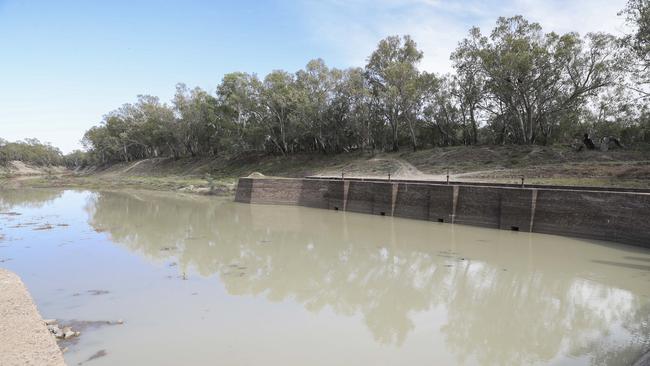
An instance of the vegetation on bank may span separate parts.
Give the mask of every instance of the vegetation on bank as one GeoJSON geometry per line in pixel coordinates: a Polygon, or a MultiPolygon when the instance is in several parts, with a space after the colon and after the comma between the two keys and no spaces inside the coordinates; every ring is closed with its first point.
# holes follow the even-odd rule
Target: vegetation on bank
{"type": "Polygon", "coordinates": [[[411,37],[389,37],[381,41],[363,68],[336,69],[327,67],[321,59],[310,61],[304,69],[292,74],[278,69],[263,77],[241,72],[226,74],[214,94],[180,84],[170,105],[152,96],[140,96],[137,102],[108,113],[100,124],[87,131],[82,141],[87,150],[64,155],[56,148],[34,139],[16,142],[0,141],[0,173],[14,160],[45,167],[65,165],[87,174],[82,178],[51,176],[43,179],[42,184],[94,184],[89,173],[120,185],[149,185],[166,189],[231,183],[235,177],[258,171],[271,175],[295,176],[318,173],[347,173],[381,176],[410,164],[416,173],[441,176],[447,168],[462,179],[511,180],[525,176],[537,183],[558,181],[587,184],[589,179],[604,185],[645,186],[649,158],[642,149],[650,143],[650,93],[650,0],[630,0],[622,13],[635,30],[621,39],[602,33],[584,35],[545,33],[540,26],[519,16],[498,19],[495,27],[488,35],[473,27],[451,55],[455,72],[443,76],[418,70],[423,55],[411,37]],[[587,132],[597,145],[600,137],[616,137],[626,148],[604,154],[597,151],[575,151],[587,132]],[[132,173],[155,162],[156,169],[132,173]]]}
{"type": "Polygon", "coordinates": [[[43,143],[36,139],[25,139],[24,141],[10,142],[0,138],[0,165],[4,165],[11,161],[20,161],[40,166],[61,165],[65,165],[65,158],[59,149],[48,143],[43,143]]]}
{"type": "Polygon", "coordinates": [[[428,147],[485,144],[537,144],[570,143],[588,133],[597,141],[602,137],[616,136],[625,145],[650,141],[650,112],[645,91],[648,79],[648,0],[632,0],[623,12],[636,32],[620,39],[608,34],[545,33],[539,24],[530,22],[520,16],[498,19],[495,28],[487,34],[473,27],[451,55],[455,72],[446,75],[424,72],[417,68],[424,55],[409,36],[387,38],[381,41],[363,68],[338,69],[329,67],[320,59],[310,61],[305,68],[294,73],[277,70],[261,78],[254,74],[236,72],[225,75],[214,94],[180,84],[170,106],[153,96],[140,96],[137,101],[107,114],[101,124],[87,131],[82,139],[88,154],[77,153],[76,163],[92,165],[159,157],[209,157],[261,152],[283,156],[304,153],[340,153],[354,151],[397,151],[406,146],[415,150],[428,147]]]}

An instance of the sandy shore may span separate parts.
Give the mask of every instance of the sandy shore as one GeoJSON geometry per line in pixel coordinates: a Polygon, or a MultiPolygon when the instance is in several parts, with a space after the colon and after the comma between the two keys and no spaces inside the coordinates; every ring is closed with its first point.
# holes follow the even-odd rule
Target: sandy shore
{"type": "Polygon", "coordinates": [[[4,366],[22,365],[65,366],[63,356],[54,338],[47,328],[25,286],[16,274],[0,268],[0,364],[4,366]]]}

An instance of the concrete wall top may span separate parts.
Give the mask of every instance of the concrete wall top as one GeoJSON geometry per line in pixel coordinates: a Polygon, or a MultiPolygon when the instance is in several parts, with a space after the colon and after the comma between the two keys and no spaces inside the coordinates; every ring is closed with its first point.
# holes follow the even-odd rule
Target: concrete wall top
{"type": "MultiPolygon", "coordinates": [[[[556,185],[526,184],[523,185],[519,184],[476,182],[454,181],[447,182],[445,181],[423,180],[391,179],[369,178],[344,177],[343,180],[348,181],[360,181],[371,182],[425,184],[432,185],[447,185],[470,186],[482,186],[487,187],[510,188],[546,189],[559,190],[584,191],[624,192],[629,194],[629,192],[650,194],[650,189],[617,187],[578,186],[556,185]]],[[[339,177],[309,176],[304,179],[340,181],[343,179],[339,177]]]]}

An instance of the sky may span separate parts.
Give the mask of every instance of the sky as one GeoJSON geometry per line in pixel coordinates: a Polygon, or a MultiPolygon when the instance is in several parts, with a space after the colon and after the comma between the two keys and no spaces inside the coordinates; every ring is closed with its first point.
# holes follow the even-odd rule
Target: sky
{"type": "Polygon", "coordinates": [[[262,76],[277,68],[293,72],[303,67],[310,59],[321,58],[331,67],[363,66],[379,41],[390,35],[410,34],[424,53],[420,69],[440,73],[451,72],[449,55],[472,26],[478,26],[488,34],[499,16],[521,15],[542,25],[544,31],[587,33],[601,31],[621,36],[625,30],[622,19],[616,13],[624,8],[626,0],[460,0],[322,0],[300,1],[278,0],[201,1],[91,0],[68,1],[64,0],[0,0],[0,137],[12,141],[34,137],[57,146],[65,153],[81,148],[80,140],[87,129],[102,122],[102,116],[143,94],[156,95],[166,102],[171,100],[177,83],[182,82],[191,87],[197,86],[213,92],[224,74],[235,71],[255,73],[262,76]]]}

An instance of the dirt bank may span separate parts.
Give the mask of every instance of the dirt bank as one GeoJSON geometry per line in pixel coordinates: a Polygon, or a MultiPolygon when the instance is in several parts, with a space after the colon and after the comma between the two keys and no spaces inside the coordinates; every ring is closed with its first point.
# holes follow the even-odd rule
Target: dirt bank
{"type": "Polygon", "coordinates": [[[19,183],[13,182],[5,185],[24,185],[42,187],[124,188],[138,188],[208,194],[233,194],[238,176],[247,176],[256,171],[268,176],[291,177],[302,177],[311,175],[386,178],[389,174],[396,179],[445,180],[448,171],[451,180],[473,182],[520,183],[522,176],[529,184],[542,184],[596,186],[635,188],[650,188],[650,148],[623,149],[606,151],[585,151],[577,152],[566,146],[484,146],[465,146],[376,154],[357,152],[333,155],[313,154],[300,154],[288,156],[273,156],[258,154],[251,154],[227,158],[185,158],[181,159],[157,158],[83,169],[70,174],[51,174],[19,183]]]}
{"type": "Polygon", "coordinates": [[[25,163],[21,161],[10,161],[5,164],[0,166],[0,177],[15,177],[36,176],[40,176],[56,174],[62,174],[66,172],[66,168],[61,166],[39,166],[25,163]]]}
{"type": "Polygon", "coordinates": [[[4,366],[22,366],[26,365],[49,366],[64,366],[65,364],[62,354],[53,336],[51,335],[32,300],[26,288],[18,276],[4,269],[0,269],[0,364],[4,366]]]}

